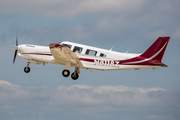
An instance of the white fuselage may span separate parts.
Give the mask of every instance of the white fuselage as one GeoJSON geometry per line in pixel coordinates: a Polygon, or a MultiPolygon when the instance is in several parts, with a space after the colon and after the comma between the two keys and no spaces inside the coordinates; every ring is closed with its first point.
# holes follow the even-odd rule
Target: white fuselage
{"type": "MultiPolygon", "coordinates": [[[[87,69],[106,70],[112,70],[131,69],[137,69],[148,68],[152,68],[161,67],[159,66],[139,65],[122,65],[118,62],[121,60],[124,60],[132,58],[140,55],[141,54],[122,53],[109,50],[102,49],[85,45],[64,41],[66,42],[59,43],[61,44],[69,47],[79,58],[83,66],[81,68],[87,69]],[[80,49],[79,53],[76,53],[75,49],[77,48],[80,49]]],[[[51,53],[49,46],[28,45],[27,45],[19,45],[18,48],[19,53],[18,56],[20,58],[26,59],[30,62],[32,63],[41,64],[45,65],[45,63],[50,63],[55,64],[64,65],[66,64],[60,63],[55,61],[53,56],[51,53]]],[[[76,67],[76,65],[71,65],[72,67],[76,67]]]]}

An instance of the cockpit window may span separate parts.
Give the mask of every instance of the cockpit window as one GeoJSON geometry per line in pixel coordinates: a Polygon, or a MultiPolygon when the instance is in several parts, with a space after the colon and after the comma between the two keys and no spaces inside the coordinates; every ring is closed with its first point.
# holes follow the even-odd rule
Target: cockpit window
{"type": "Polygon", "coordinates": [[[106,55],[102,53],[101,52],[100,57],[106,57],[106,55]]]}
{"type": "Polygon", "coordinates": [[[67,44],[61,44],[68,47],[71,49],[72,46],[67,44]]]}
{"type": "Polygon", "coordinates": [[[81,53],[82,52],[82,48],[80,47],[75,46],[73,50],[73,52],[77,53],[81,53]]]}
{"type": "Polygon", "coordinates": [[[85,54],[88,55],[96,56],[97,53],[98,52],[93,50],[87,49],[85,54]]]}

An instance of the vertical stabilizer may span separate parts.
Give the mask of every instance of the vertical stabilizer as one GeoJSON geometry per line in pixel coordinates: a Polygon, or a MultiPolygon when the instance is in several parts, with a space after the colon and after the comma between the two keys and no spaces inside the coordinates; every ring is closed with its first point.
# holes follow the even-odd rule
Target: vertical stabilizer
{"type": "Polygon", "coordinates": [[[146,58],[154,60],[161,61],[163,56],[168,43],[170,39],[170,37],[159,37],[145,52],[140,55],[140,57],[146,58]]]}

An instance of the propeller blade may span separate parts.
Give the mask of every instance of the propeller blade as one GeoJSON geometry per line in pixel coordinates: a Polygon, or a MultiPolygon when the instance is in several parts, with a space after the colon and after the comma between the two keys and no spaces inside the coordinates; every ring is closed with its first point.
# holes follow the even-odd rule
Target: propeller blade
{"type": "Polygon", "coordinates": [[[16,46],[18,46],[18,36],[16,32],[16,46]]]}
{"type": "Polygon", "coordinates": [[[17,53],[17,50],[15,50],[13,62],[14,65],[16,57],[17,53]]]}
{"type": "Polygon", "coordinates": [[[13,61],[13,65],[14,64],[16,59],[18,48],[18,33],[16,31],[16,46],[14,47],[10,47],[15,50],[13,61]]]}

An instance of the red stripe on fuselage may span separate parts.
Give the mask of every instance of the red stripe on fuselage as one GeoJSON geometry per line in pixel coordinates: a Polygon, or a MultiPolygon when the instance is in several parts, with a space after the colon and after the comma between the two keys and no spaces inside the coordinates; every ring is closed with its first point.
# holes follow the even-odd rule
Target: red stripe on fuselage
{"type": "Polygon", "coordinates": [[[28,54],[39,55],[52,56],[52,54],[39,53],[20,53],[23,54],[28,54]]]}
{"type": "MultiPolygon", "coordinates": [[[[80,61],[84,61],[93,63],[96,61],[94,60],[99,60],[99,64],[102,60],[104,64],[111,64],[112,61],[115,63],[113,64],[117,64],[118,61],[118,65],[153,65],[150,63],[161,63],[161,61],[153,60],[150,59],[149,61],[148,59],[141,57],[135,57],[130,59],[124,60],[106,60],[104,59],[105,60],[99,59],[95,59],[83,58],[79,58],[80,61]]],[[[26,54],[39,55],[52,56],[52,54],[38,53],[20,53],[22,54],[26,54]]]]}
{"type": "Polygon", "coordinates": [[[161,61],[155,60],[150,59],[141,57],[136,57],[129,59],[125,60],[121,60],[120,62],[121,64],[134,65],[134,64],[137,65],[144,65],[145,64],[150,65],[149,62],[152,62],[161,63],[161,61]]]}
{"type": "Polygon", "coordinates": [[[90,62],[94,62],[94,59],[81,58],[78,60],[83,61],[90,62]]]}
{"type": "Polygon", "coordinates": [[[161,61],[153,60],[149,59],[149,60],[145,58],[139,57],[135,57],[130,59],[124,60],[107,60],[103,59],[105,60],[99,59],[95,59],[81,58],[78,60],[82,61],[91,62],[91,63],[96,61],[97,63],[97,60],[100,64],[103,60],[104,65],[105,64],[111,64],[111,62],[115,62],[112,64],[117,64],[118,62],[118,65],[153,65],[150,63],[161,63],[161,61]]]}

